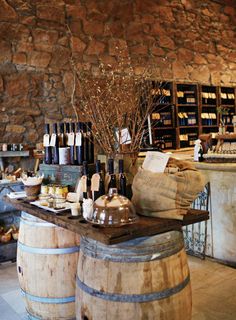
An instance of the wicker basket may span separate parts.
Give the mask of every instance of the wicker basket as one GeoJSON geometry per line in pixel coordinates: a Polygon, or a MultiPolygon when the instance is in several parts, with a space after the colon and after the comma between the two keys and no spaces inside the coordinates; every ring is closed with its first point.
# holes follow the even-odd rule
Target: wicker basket
{"type": "Polygon", "coordinates": [[[31,186],[24,186],[24,187],[26,194],[28,200],[32,200],[32,201],[37,199],[39,194],[40,194],[41,184],[37,185],[31,186]]]}

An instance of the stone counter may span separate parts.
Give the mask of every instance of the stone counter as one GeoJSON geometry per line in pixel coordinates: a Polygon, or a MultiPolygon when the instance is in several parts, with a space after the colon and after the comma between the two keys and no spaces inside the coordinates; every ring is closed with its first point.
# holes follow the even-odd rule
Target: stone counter
{"type": "Polygon", "coordinates": [[[212,235],[208,238],[208,242],[211,242],[209,246],[211,247],[211,255],[215,258],[223,261],[231,265],[236,266],[236,163],[196,163],[196,167],[202,172],[210,183],[210,204],[211,208],[210,209],[212,216],[210,227],[208,231],[212,235]]]}

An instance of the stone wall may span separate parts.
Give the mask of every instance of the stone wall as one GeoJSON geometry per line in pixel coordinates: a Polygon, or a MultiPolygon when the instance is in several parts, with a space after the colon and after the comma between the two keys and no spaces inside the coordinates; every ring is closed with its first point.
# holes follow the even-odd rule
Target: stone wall
{"type": "Polygon", "coordinates": [[[112,65],[117,64],[117,46],[124,57],[129,56],[137,74],[141,72],[143,66],[151,65],[155,67],[155,77],[158,79],[184,81],[218,85],[236,86],[236,11],[234,0],[216,1],[204,0],[112,0],[0,0],[0,126],[1,142],[21,142],[32,145],[42,140],[43,123],[47,121],[53,122],[75,117],[71,104],[72,76],[69,60],[72,52],[77,65],[77,69],[84,68],[92,72],[97,72],[99,61],[112,65]],[[67,23],[72,33],[71,38],[66,25],[67,23]]]}

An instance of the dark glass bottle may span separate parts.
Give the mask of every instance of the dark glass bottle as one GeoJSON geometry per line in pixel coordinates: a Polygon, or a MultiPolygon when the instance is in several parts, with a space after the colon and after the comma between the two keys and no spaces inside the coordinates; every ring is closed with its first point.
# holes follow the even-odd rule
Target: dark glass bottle
{"type": "Polygon", "coordinates": [[[69,145],[68,144],[68,138],[70,131],[70,123],[65,123],[66,130],[65,131],[65,146],[69,145]]]}
{"type": "Polygon", "coordinates": [[[101,196],[105,194],[105,186],[101,171],[101,164],[100,160],[97,160],[96,163],[96,173],[99,174],[100,178],[99,185],[99,189],[98,191],[94,191],[93,198],[94,201],[101,196]]]}
{"type": "MultiPolygon", "coordinates": [[[[45,164],[52,164],[52,149],[50,145],[46,146],[44,148],[45,155],[44,153],[44,160],[45,164]]],[[[50,128],[49,124],[45,124],[45,134],[49,135],[49,139],[48,139],[50,142],[50,128]]]]}
{"type": "Polygon", "coordinates": [[[53,164],[59,164],[59,138],[57,134],[57,123],[54,123],[53,126],[53,134],[55,134],[55,143],[53,147],[52,145],[52,152],[53,164]]]}
{"type": "Polygon", "coordinates": [[[59,139],[59,147],[65,147],[65,140],[64,127],[64,123],[60,123],[59,126],[59,131],[58,135],[59,139]]]}
{"type": "Polygon", "coordinates": [[[88,171],[88,165],[87,161],[83,161],[83,175],[87,177],[87,181],[86,185],[87,183],[86,189],[87,187],[87,192],[83,192],[83,198],[85,199],[92,198],[91,195],[91,182],[88,171]]]}
{"type": "Polygon", "coordinates": [[[90,159],[89,152],[89,136],[88,123],[84,123],[84,128],[83,132],[85,133],[83,133],[84,139],[84,158],[89,164],[89,157],[90,159]]]}
{"type": "Polygon", "coordinates": [[[110,188],[114,188],[118,187],[116,185],[116,175],[114,173],[114,160],[112,159],[108,159],[108,172],[110,177],[110,181],[108,185],[108,191],[110,188]]]}
{"type": "Polygon", "coordinates": [[[124,163],[123,159],[120,159],[119,162],[119,188],[118,190],[119,194],[120,194],[126,197],[127,195],[126,184],[127,180],[126,182],[126,177],[124,173],[124,163]]]}
{"type": "MultiPolygon", "coordinates": [[[[76,164],[75,153],[75,144],[71,145],[70,146],[70,161],[72,165],[75,165],[76,164]]],[[[71,128],[70,132],[75,134],[75,123],[71,123],[71,128]]],[[[74,141],[75,143],[75,138],[74,141]]]]}
{"type": "Polygon", "coordinates": [[[84,124],[82,122],[78,122],[77,127],[77,133],[81,133],[81,145],[76,145],[76,151],[77,163],[78,165],[82,165],[84,160],[84,135],[83,137],[84,124]]]}
{"type": "Polygon", "coordinates": [[[92,124],[93,123],[89,122],[87,124],[87,132],[88,146],[87,155],[88,163],[94,163],[94,144],[92,132],[92,124]]]}

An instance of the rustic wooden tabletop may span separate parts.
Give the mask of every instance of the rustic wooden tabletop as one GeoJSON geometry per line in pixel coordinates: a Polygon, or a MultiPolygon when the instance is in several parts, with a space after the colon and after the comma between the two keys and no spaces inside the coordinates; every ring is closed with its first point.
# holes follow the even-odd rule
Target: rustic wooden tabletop
{"type": "Polygon", "coordinates": [[[10,199],[7,195],[2,198],[5,202],[9,203],[17,209],[21,211],[24,211],[32,215],[61,227],[80,234],[81,236],[85,236],[109,245],[125,241],[144,236],[149,236],[173,230],[181,230],[182,226],[208,220],[209,218],[209,212],[203,210],[189,209],[187,214],[184,217],[183,221],[168,219],[158,218],[139,216],[139,219],[133,224],[117,227],[105,228],[101,226],[89,223],[81,216],[72,218],[70,210],[65,211],[62,213],[56,214],[37,207],[31,204],[25,199],[10,199]]]}

